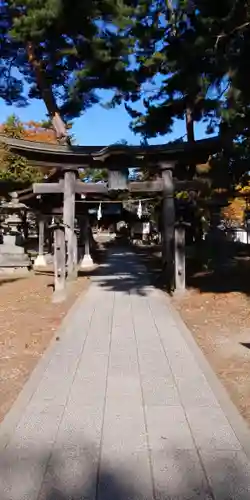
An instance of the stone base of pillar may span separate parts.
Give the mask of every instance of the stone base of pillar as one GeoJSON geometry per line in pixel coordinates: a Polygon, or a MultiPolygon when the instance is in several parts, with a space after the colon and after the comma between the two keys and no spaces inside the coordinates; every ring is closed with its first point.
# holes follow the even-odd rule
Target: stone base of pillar
{"type": "Polygon", "coordinates": [[[62,289],[60,290],[56,290],[53,292],[52,299],[52,303],[60,303],[66,300],[67,296],[67,294],[66,289],[62,289]]]}
{"type": "Polygon", "coordinates": [[[45,256],[46,255],[37,255],[37,256],[34,262],[34,266],[37,267],[45,267],[47,266],[47,262],[45,256]]]}
{"type": "Polygon", "coordinates": [[[94,267],[94,263],[92,258],[91,255],[87,254],[88,255],[84,255],[84,256],[80,263],[79,268],[82,269],[87,269],[92,268],[94,267]]]}
{"type": "Polygon", "coordinates": [[[172,293],[174,297],[180,298],[187,293],[187,289],[175,289],[172,293]]]}
{"type": "Polygon", "coordinates": [[[76,268],[74,268],[70,274],[67,274],[66,278],[67,282],[71,282],[75,281],[78,277],[78,269],[76,268]]]}

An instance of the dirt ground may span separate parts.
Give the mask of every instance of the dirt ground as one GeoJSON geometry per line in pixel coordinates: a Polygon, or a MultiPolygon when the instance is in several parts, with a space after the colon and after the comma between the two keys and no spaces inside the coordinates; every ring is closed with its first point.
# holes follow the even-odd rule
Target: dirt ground
{"type": "MultiPolygon", "coordinates": [[[[194,272],[188,265],[187,272],[188,289],[183,296],[170,298],[178,310],[182,318],[189,328],[198,344],[206,356],[210,364],[226,388],[232,400],[250,426],[250,260],[249,256],[240,255],[240,252],[228,266],[222,266],[214,271],[194,272]]],[[[157,287],[162,288],[161,263],[159,248],[141,248],[137,250],[142,257],[151,275],[152,281],[157,287]]]]}
{"type": "Polygon", "coordinates": [[[27,278],[10,277],[6,278],[0,276],[0,422],[9,410],[40,357],[49,344],[62,320],[80,293],[88,288],[89,282],[88,277],[79,277],[77,281],[71,285],[66,301],[60,304],[51,304],[53,278],[52,274],[37,273],[31,272],[27,278]]]}
{"type": "Polygon", "coordinates": [[[181,298],[173,298],[173,303],[179,311],[184,321],[191,331],[198,344],[205,354],[211,365],[223,383],[229,393],[232,400],[250,425],[250,297],[241,292],[214,293],[200,291],[196,289],[189,289],[186,294],[181,298]]]}

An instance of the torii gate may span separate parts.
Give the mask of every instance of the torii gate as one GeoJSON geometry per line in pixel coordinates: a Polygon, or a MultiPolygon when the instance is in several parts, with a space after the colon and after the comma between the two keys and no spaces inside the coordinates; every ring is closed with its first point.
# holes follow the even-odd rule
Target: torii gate
{"type": "Polygon", "coordinates": [[[200,163],[206,161],[210,155],[218,151],[221,147],[221,141],[219,137],[197,141],[193,144],[187,143],[167,144],[156,146],[130,146],[116,145],[108,147],[68,146],[51,145],[1,137],[2,141],[6,143],[12,152],[26,157],[33,165],[53,167],[63,171],[65,178],[57,183],[34,184],[34,193],[39,194],[52,193],[63,193],[64,197],[63,206],[63,217],[66,228],[66,236],[68,248],[68,258],[67,265],[69,278],[73,277],[75,273],[74,265],[75,245],[74,230],[75,208],[75,193],[85,194],[92,193],[103,195],[108,195],[113,191],[127,191],[133,193],[162,193],[163,202],[162,206],[163,236],[162,246],[163,264],[166,271],[166,279],[169,288],[173,288],[174,274],[174,260],[173,256],[174,244],[175,211],[174,198],[175,189],[194,189],[202,184],[198,179],[190,182],[174,179],[175,164],[179,161],[187,164],[191,163],[200,163]],[[108,185],[84,183],[76,179],[77,170],[84,167],[99,168],[107,168],[109,172],[109,180],[108,185]],[[128,168],[137,166],[153,168],[161,175],[156,180],[147,182],[128,182],[127,174],[128,168]]]}
{"type": "MultiPolygon", "coordinates": [[[[66,265],[68,280],[75,279],[77,273],[76,266],[77,266],[76,257],[77,253],[76,244],[76,238],[74,233],[75,213],[75,194],[99,194],[100,196],[107,195],[111,192],[118,191],[127,191],[134,194],[145,193],[165,193],[164,200],[164,211],[168,213],[168,217],[163,219],[166,221],[167,227],[163,234],[163,238],[169,236],[169,227],[174,226],[174,220],[171,220],[169,216],[171,207],[173,203],[172,174],[173,165],[168,164],[166,170],[163,169],[161,178],[154,181],[134,182],[128,182],[120,171],[110,171],[108,184],[84,183],[76,178],[77,173],[75,169],[64,171],[64,178],[55,183],[37,183],[33,184],[33,190],[34,194],[54,194],[63,193],[63,221],[65,228],[65,237],[67,245],[67,261],[66,265]]],[[[190,181],[188,187],[194,189],[198,187],[204,186],[204,182],[190,181]]],[[[187,181],[184,182],[180,181],[176,183],[181,190],[181,185],[187,187],[187,181]]],[[[174,207],[171,211],[174,218],[174,207]]],[[[166,245],[171,244],[166,240],[166,245]]]]}
{"type": "Polygon", "coordinates": [[[65,236],[67,247],[67,275],[69,280],[74,279],[76,275],[76,268],[77,264],[76,259],[77,252],[76,245],[76,240],[74,231],[75,217],[75,194],[98,194],[101,196],[109,194],[112,191],[122,191],[127,190],[134,193],[145,192],[159,192],[163,190],[163,182],[159,180],[151,182],[138,182],[128,183],[124,175],[119,171],[112,171],[110,172],[108,185],[92,183],[85,183],[77,179],[77,170],[72,168],[64,170],[64,178],[55,183],[37,183],[33,184],[33,190],[34,194],[54,194],[63,193],[63,221],[65,228],[65,236]]]}

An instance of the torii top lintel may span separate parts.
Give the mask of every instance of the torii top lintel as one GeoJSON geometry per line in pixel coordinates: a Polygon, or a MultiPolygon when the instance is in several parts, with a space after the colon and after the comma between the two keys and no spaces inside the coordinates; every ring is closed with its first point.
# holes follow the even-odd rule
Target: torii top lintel
{"type": "Polygon", "coordinates": [[[51,144],[15,139],[0,135],[0,141],[7,145],[12,152],[25,157],[35,166],[49,166],[64,169],[68,166],[75,168],[87,167],[100,168],[112,168],[115,164],[116,170],[125,166],[130,167],[147,163],[156,165],[160,162],[174,162],[182,161],[187,162],[192,161],[199,162],[203,162],[207,161],[208,156],[215,153],[221,149],[222,145],[221,138],[215,137],[207,139],[199,140],[192,144],[185,142],[173,143],[159,145],[141,146],[113,145],[109,146],[74,146],[51,144]]]}

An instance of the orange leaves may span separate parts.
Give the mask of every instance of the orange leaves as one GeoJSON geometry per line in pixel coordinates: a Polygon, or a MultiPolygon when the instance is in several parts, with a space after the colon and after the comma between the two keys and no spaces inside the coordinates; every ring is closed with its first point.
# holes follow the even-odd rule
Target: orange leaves
{"type": "Polygon", "coordinates": [[[41,123],[33,121],[30,121],[23,124],[24,128],[24,139],[37,142],[54,143],[58,142],[56,140],[55,133],[53,129],[43,127],[41,123]]]}
{"type": "MultiPolygon", "coordinates": [[[[22,139],[38,142],[53,143],[57,143],[54,130],[51,128],[44,127],[42,123],[33,121],[28,121],[30,122],[19,123],[22,127],[22,139]]],[[[5,128],[5,124],[1,124],[3,125],[0,125],[0,132],[4,132],[5,128]]]]}
{"type": "Polygon", "coordinates": [[[244,213],[246,206],[246,204],[244,198],[240,197],[233,200],[231,202],[228,206],[223,209],[223,216],[228,220],[236,222],[240,224],[243,223],[244,217],[244,213]]]}
{"type": "MultiPolygon", "coordinates": [[[[0,180],[21,184],[22,186],[37,182],[43,178],[45,173],[51,172],[49,168],[45,170],[38,167],[32,167],[26,159],[14,154],[10,153],[7,147],[0,147],[0,158],[1,162],[0,171],[0,180]]],[[[0,127],[0,132],[7,136],[36,142],[49,143],[56,143],[56,137],[53,129],[49,127],[49,124],[32,121],[23,124],[16,115],[11,115],[0,127]]]]}

